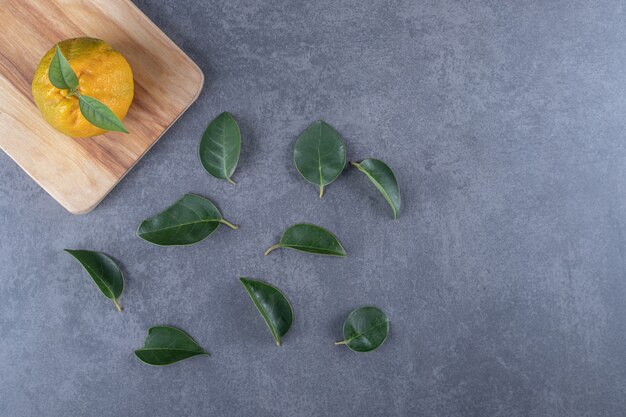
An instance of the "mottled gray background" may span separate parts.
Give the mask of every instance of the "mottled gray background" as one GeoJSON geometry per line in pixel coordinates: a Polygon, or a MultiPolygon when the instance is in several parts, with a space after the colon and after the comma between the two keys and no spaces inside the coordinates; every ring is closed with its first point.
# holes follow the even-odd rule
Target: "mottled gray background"
{"type": "Polygon", "coordinates": [[[626,12],[622,1],[332,1],[140,1],[136,4],[201,66],[207,80],[199,99],[99,207],[86,216],[73,216],[64,211],[3,153],[0,157],[0,415],[5,416],[482,416],[622,416],[626,414],[626,285],[625,280],[626,220],[626,12]],[[372,156],[388,161],[402,182],[403,206],[399,221],[392,221],[383,199],[363,175],[348,169],[319,201],[316,189],[299,177],[290,160],[295,137],[311,122],[323,117],[343,134],[352,160],[372,156]],[[209,196],[241,230],[222,228],[204,242],[187,248],[157,248],[133,236],[140,220],[164,208],[187,191],[209,196]],[[234,187],[207,176],[196,158],[199,138],[208,121],[225,109],[237,116],[243,135],[243,149],[234,187]],[[131,352],[142,345],[147,327],[164,322],[187,330],[213,355],[162,368],[143,366],[131,352]],[[392,334],[381,350],[358,355],[331,343],[341,337],[341,322],[351,309],[368,302],[386,309],[392,322],[392,334]],[[239,275],[264,279],[282,288],[295,307],[296,322],[279,349],[238,282],[239,275]],[[337,233],[350,255],[345,259],[317,257],[286,251],[261,255],[287,225],[303,221],[320,224],[337,233]],[[62,248],[102,250],[119,260],[127,277],[121,316],[62,248]]]}

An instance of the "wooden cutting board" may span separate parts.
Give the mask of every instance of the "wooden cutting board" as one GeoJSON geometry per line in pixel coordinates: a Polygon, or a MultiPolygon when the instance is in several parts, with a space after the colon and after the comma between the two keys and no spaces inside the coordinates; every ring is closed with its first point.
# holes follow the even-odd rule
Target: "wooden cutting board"
{"type": "Polygon", "coordinates": [[[172,124],[196,99],[203,85],[203,73],[193,62],[129,0],[2,0],[0,7],[0,103],[0,147],[47,192],[70,212],[76,214],[89,212],[101,201],[172,124]],[[57,132],[43,120],[32,98],[31,85],[32,77],[40,59],[57,41],[80,36],[88,36],[103,39],[126,57],[133,71],[135,87],[135,97],[124,123],[130,134],[110,133],[92,138],[74,139],[57,132]]]}

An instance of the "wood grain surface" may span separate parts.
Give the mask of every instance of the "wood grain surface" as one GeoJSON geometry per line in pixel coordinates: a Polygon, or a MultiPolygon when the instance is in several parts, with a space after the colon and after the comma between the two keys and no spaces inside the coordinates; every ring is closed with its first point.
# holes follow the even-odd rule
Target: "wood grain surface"
{"type": "Polygon", "coordinates": [[[0,6],[0,20],[3,24],[0,33],[0,147],[44,189],[70,212],[76,214],[89,212],[101,201],[168,128],[196,99],[203,85],[203,74],[195,64],[129,0],[3,0],[0,6]],[[126,57],[133,71],[135,86],[135,97],[124,123],[130,134],[110,133],[90,138],[76,139],[65,136],[48,125],[41,116],[32,98],[30,85],[38,62],[53,45],[62,39],[87,36],[103,39],[126,57]]]}

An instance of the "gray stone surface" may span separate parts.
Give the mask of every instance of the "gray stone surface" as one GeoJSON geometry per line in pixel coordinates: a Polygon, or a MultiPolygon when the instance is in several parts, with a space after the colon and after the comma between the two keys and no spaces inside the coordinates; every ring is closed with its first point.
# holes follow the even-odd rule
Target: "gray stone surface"
{"type": "Polygon", "coordinates": [[[621,1],[344,1],[256,1],[140,0],[136,4],[201,66],[207,81],[199,99],[100,206],[88,215],[75,217],[65,212],[4,154],[0,155],[0,412],[2,416],[522,416],[622,416],[626,414],[626,285],[625,281],[626,219],[626,70],[626,12],[621,1]],[[388,161],[400,178],[404,202],[399,220],[393,222],[383,200],[361,174],[349,169],[318,200],[316,190],[299,177],[291,162],[292,146],[300,130],[323,117],[343,134],[352,160],[372,156],[388,161]],[[139,221],[170,204],[186,191],[209,196],[241,230],[222,229],[203,243],[187,248],[156,248],[133,236],[139,221]],[[207,176],[197,159],[198,138],[209,120],[225,109],[237,116],[243,135],[243,151],[234,187],[207,176]],[[187,330],[213,355],[162,368],[145,367],[131,353],[142,344],[147,327],[163,322],[187,330]],[[282,288],[295,306],[296,322],[279,349],[238,282],[239,275],[264,279],[282,288]],[[368,302],[386,309],[393,323],[390,339],[376,352],[358,355],[332,343],[341,337],[341,322],[351,309],[368,302]],[[287,225],[301,221],[317,223],[337,233],[350,255],[345,259],[314,257],[287,251],[261,255],[287,225]],[[73,259],[61,252],[65,247],[102,250],[120,261],[127,278],[121,315],[104,299],[73,259]]]}

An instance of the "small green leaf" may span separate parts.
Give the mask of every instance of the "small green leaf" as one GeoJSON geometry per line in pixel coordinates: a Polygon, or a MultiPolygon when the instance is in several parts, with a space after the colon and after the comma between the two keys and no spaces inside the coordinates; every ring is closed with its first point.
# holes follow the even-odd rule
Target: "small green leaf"
{"type": "Polygon", "coordinates": [[[388,203],[392,210],[394,219],[397,218],[401,205],[400,190],[396,177],[392,170],[382,161],[375,159],[366,159],[359,163],[351,162],[352,165],[367,176],[370,180],[382,194],[388,203]]]}
{"type": "Polygon", "coordinates": [[[243,278],[239,279],[256,307],[265,321],[278,346],[280,346],[282,337],[288,332],[293,322],[293,313],[291,305],[285,296],[276,288],[262,281],[243,278]]]}
{"type": "Polygon", "coordinates": [[[124,281],[122,272],[113,260],[105,254],[98,252],[86,250],[75,250],[65,249],[65,251],[73,256],[83,267],[88,273],[105,297],[111,299],[118,310],[121,312],[121,308],[117,300],[121,296],[124,286],[124,281]]]}
{"type": "Polygon", "coordinates": [[[239,126],[231,114],[227,112],[223,112],[212,121],[210,122],[201,139],[199,150],[199,154],[200,160],[205,170],[211,175],[217,178],[224,179],[234,185],[235,183],[231,178],[237,166],[239,158],[240,150],[241,138],[239,126]]]}
{"type": "Polygon", "coordinates": [[[187,334],[181,330],[168,326],[155,326],[148,329],[148,335],[142,348],[135,350],[135,355],[144,363],[157,366],[168,365],[194,356],[203,355],[210,355],[201,347],[187,334]]]}
{"type": "Polygon", "coordinates": [[[389,320],[384,312],[378,308],[373,306],[366,306],[355,309],[351,312],[343,324],[343,330],[344,340],[334,343],[337,345],[345,345],[352,350],[356,352],[368,352],[377,349],[387,338],[389,331],[389,320]]]}
{"type": "Polygon", "coordinates": [[[149,242],[162,246],[171,246],[188,245],[199,242],[207,237],[217,229],[220,223],[227,225],[233,229],[238,229],[236,226],[223,219],[220,212],[214,204],[209,200],[194,194],[185,194],[184,196],[164,211],[143,221],[136,232],[137,236],[149,242]]]}
{"type": "Polygon", "coordinates": [[[289,248],[308,253],[342,257],[346,256],[346,252],[338,240],[332,233],[321,227],[310,224],[295,224],[287,229],[283,234],[278,244],[272,246],[266,250],[265,255],[278,248],[289,248]]]}
{"type": "Polygon", "coordinates": [[[78,78],[63,54],[58,44],[56,46],[55,53],[51,61],[48,73],[49,78],[54,87],[59,89],[74,90],[79,87],[78,78]]]}
{"type": "Polygon", "coordinates": [[[299,173],[309,182],[319,187],[319,198],[323,196],[325,186],[331,183],[340,175],[344,168],[346,163],[346,147],[339,134],[334,128],[325,122],[320,120],[312,124],[302,132],[297,141],[294,148],[294,162],[299,173]]]}
{"type": "Polygon", "coordinates": [[[110,131],[115,131],[128,133],[121,121],[108,107],[93,97],[86,96],[81,94],[77,94],[79,101],[79,106],[81,113],[90,123],[99,128],[110,131]]]}

